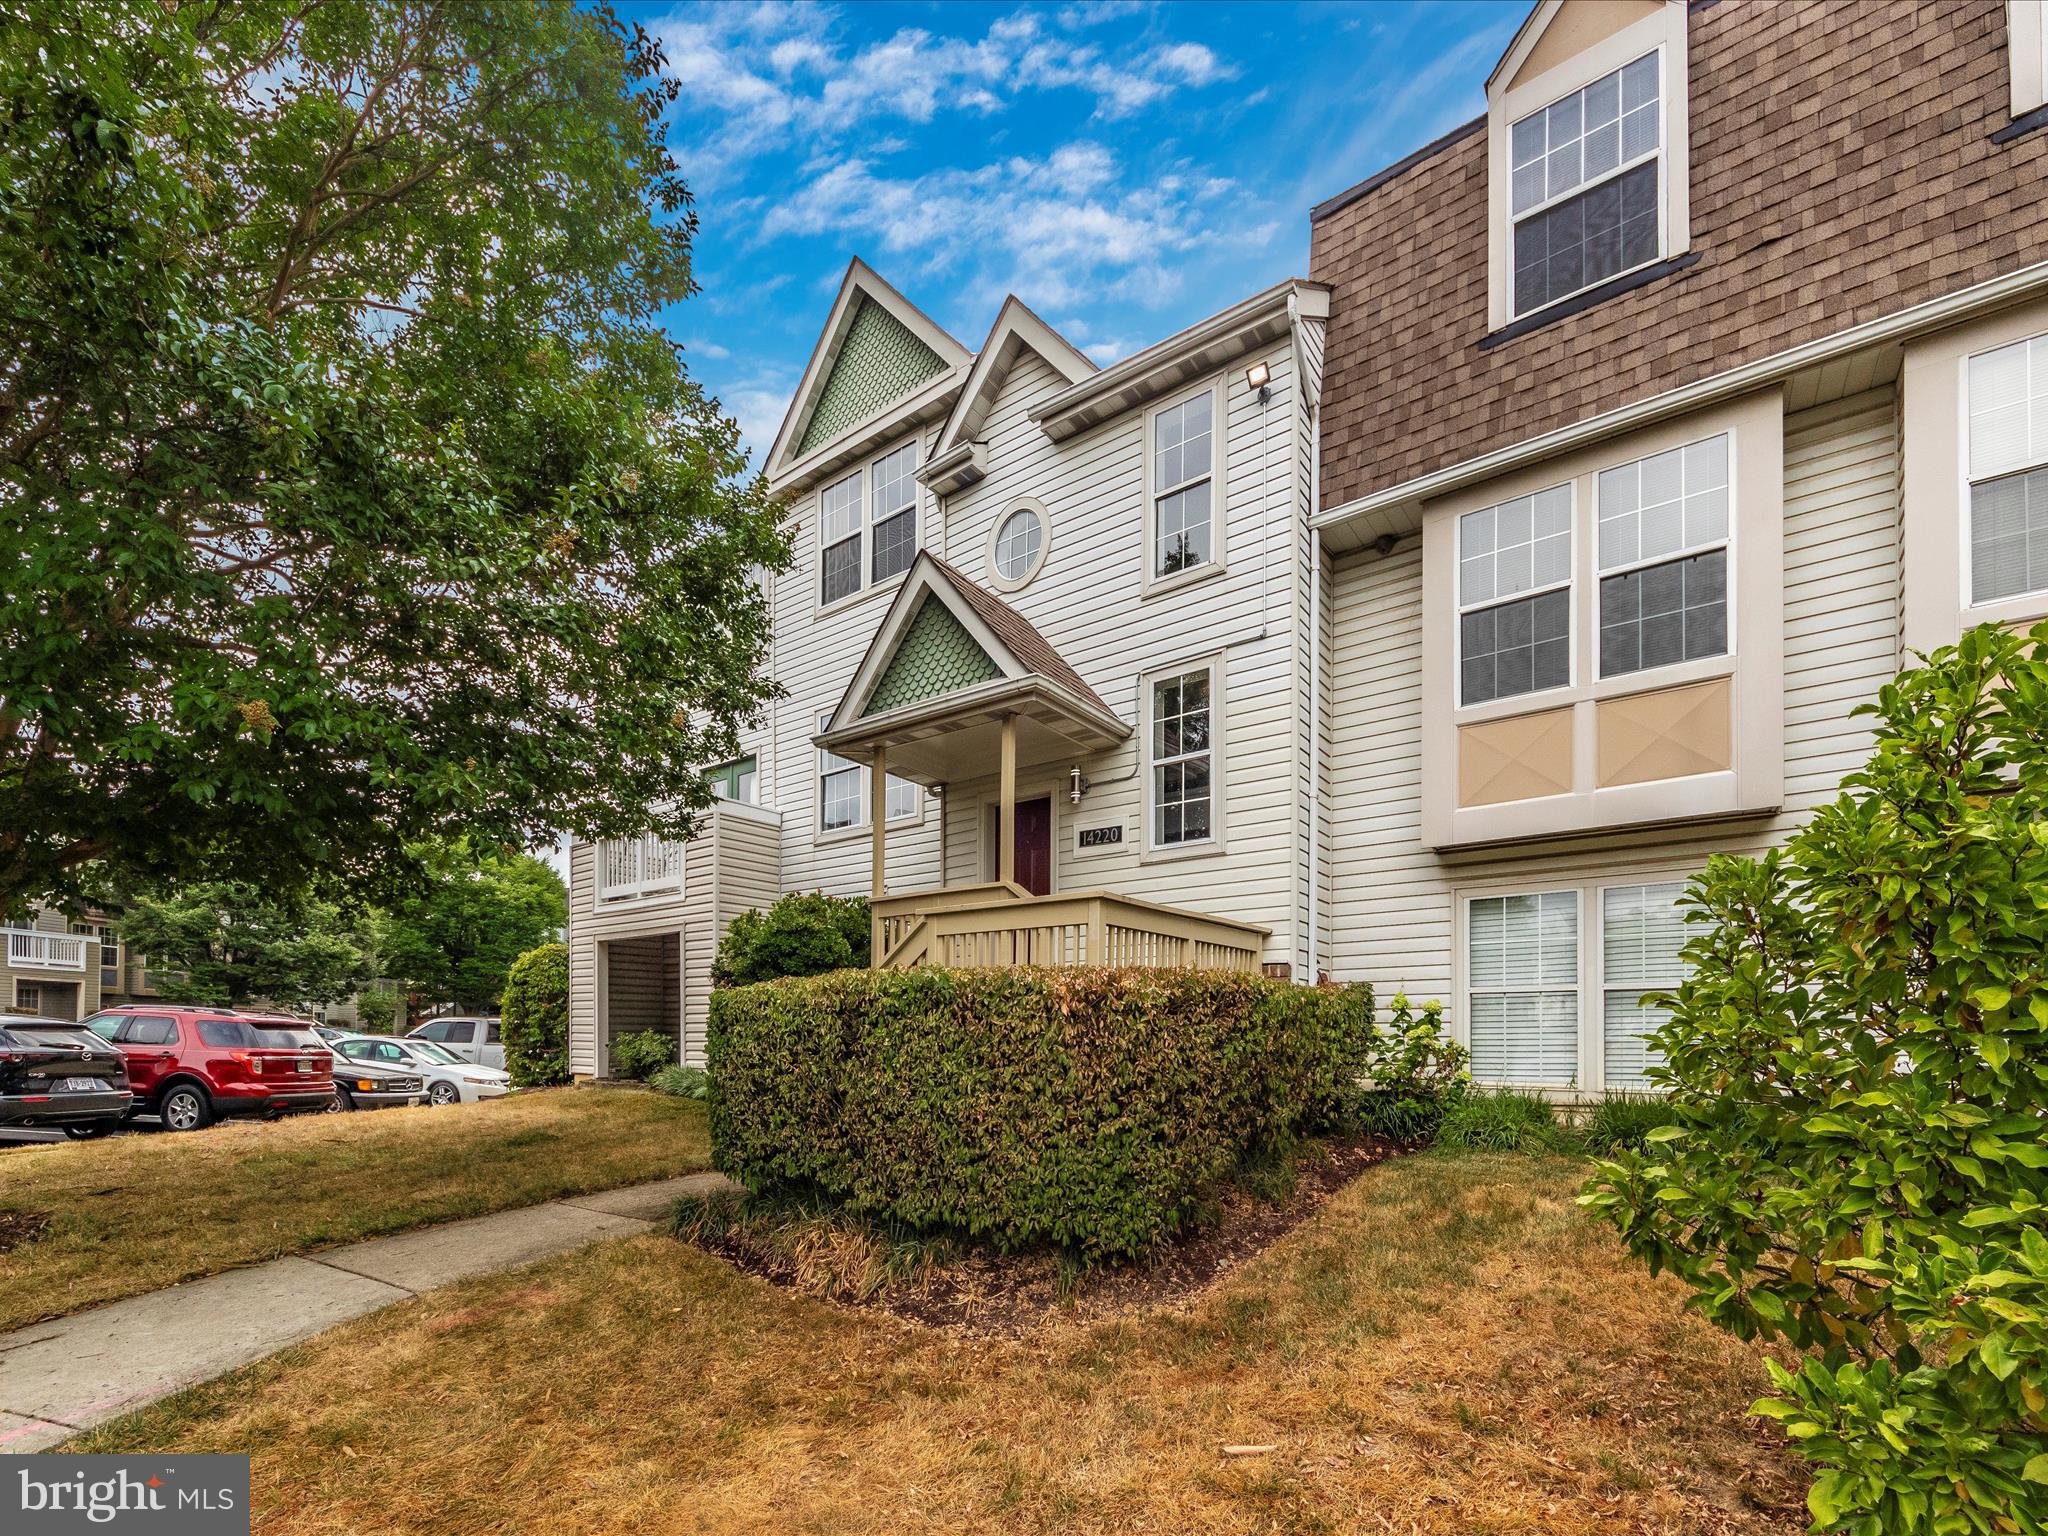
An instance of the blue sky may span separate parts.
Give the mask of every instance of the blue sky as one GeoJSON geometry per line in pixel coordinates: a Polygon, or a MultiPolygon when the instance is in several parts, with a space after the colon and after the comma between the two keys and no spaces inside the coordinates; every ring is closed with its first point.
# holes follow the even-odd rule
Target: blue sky
{"type": "Polygon", "coordinates": [[[1527,0],[1208,3],[731,3],[629,4],[624,11],[659,37],[681,89],[670,140],[699,206],[696,272],[704,293],[666,316],[696,375],[725,403],[759,458],[771,441],[849,258],[859,254],[971,349],[979,346],[1004,295],[1013,291],[1099,362],[1108,363],[1306,267],[1309,207],[1483,110],[1483,79],[1528,9],[1527,0]]]}

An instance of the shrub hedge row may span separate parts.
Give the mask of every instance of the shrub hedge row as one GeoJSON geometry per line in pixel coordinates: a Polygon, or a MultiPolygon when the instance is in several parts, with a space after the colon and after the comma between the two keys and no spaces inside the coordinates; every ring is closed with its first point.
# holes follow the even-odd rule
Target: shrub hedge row
{"type": "Polygon", "coordinates": [[[847,971],[714,992],[709,1025],[712,1139],[716,1166],[753,1188],[814,1188],[856,1210],[922,1227],[957,1229],[1006,1247],[1053,1242],[1090,1258],[1134,1255],[1182,1225],[1250,1154],[1338,1124],[1353,1112],[1375,1038],[1371,993],[1364,987],[1309,989],[1239,973],[1128,969],[919,970],[847,971]]]}

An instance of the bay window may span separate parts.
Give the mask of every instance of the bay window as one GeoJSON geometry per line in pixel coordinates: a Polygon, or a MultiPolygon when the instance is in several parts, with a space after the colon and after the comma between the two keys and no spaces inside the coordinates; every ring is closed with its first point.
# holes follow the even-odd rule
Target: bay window
{"type": "Polygon", "coordinates": [[[1600,626],[1599,673],[1607,678],[1728,652],[1729,439],[1723,434],[1601,471],[1597,484],[1600,626]]]}
{"type": "Polygon", "coordinates": [[[1572,495],[1570,485],[1560,485],[1466,514],[1459,519],[1458,620],[1460,703],[1469,706],[1570,684],[1570,612],[1572,495]]]}

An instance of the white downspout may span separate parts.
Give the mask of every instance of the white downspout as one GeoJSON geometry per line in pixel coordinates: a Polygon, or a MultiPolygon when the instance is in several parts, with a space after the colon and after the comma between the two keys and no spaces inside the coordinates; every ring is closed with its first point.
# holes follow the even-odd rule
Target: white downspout
{"type": "MultiPolygon", "coordinates": [[[[1320,400],[1307,401],[1305,381],[1299,383],[1310,412],[1310,496],[1309,515],[1310,597],[1309,634],[1310,657],[1309,712],[1308,819],[1306,929],[1308,980],[1313,985],[1320,977],[1319,893],[1320,888],[1321,781],[1323,762],[1321,622],[1322,586],[1321,574],[1322,542],[1313,525],[1321,508],[1320,485],[1320,400]]],[[[1294,331],[1299,371],[1299,328],[1294,331]]]]}

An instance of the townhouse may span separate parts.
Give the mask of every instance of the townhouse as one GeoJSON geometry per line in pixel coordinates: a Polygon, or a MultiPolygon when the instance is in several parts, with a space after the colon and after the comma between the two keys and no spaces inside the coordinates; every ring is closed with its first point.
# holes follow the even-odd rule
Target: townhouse
{"type": "Polygon", "coordinates": [[[1315,533],[1325,560],[1328,970],[1443,1000],[1483,1079],[1592,1091],[1642,1080],[1641,992],[1677,979],[1680,885],[1713,850],[1754,851],[1785,838],[1868,754],[1868,723],[1851,715],[1910,656],[1977,622],[2019,623],[2048,614],[2048,132],[2041,5],[2028,0],[1930,5],[1544,0],[1489,76],[1485,115],[1313,210],[1310,271],[1332,294],[1315,533]]]}
{"type": "Polygon", "coordinates": [[[971,353],[861,262],[850,267],[766,466],[792,521],[795,561],[770,579],[778,702],[713,777],[724,797],[687,846],[642,840],[571,848],[572,1068],[601,1076],[620,1032],[656,1027],[699,1060],[712,949],[732,915],[793,889],[871,895],[877,965],[1137,962],[1244,967],[1440,998],[1480,1077],[1573,1094],[1642,1083],[1643,992],[1676,980],[1682,884],[1713,850],[1755,851],[1785,838],[1867,753],[1868,727],[1851,712],[1909,657],[1975,623],[2048,615],[2048,37],[2039,0],[1913,6],[1717,0],[1541,0],[1486,81],[1486,114],[1313,210],[1309,270],[1103,370],[1014,298],[971,353]]]}

